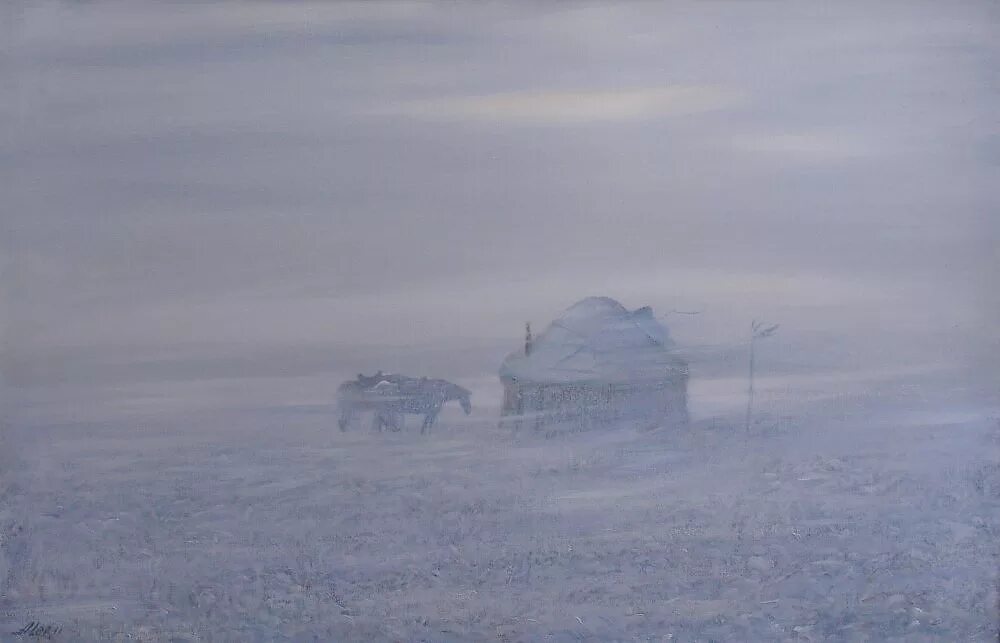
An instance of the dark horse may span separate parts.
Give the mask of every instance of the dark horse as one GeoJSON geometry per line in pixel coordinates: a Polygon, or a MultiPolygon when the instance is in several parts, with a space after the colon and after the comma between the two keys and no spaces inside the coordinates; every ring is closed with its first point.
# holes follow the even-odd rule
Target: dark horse
{"type": "Polygon", "coordinates": [[[442,379],[415,378],[398,375],[383,375],[381,371],[372,376],[359,375],[357,379],[343,383],[338,390],[339,427],[345,431],[356,413],[373,411],[373,429],[379,430],[386,426],[397,432],[403,428],[405,414],[424,415],[421,430],[422,434],[432,427],[445,403],[458,400],[467,415],[471,413],[471,392],[462,387],[442,379]]]}

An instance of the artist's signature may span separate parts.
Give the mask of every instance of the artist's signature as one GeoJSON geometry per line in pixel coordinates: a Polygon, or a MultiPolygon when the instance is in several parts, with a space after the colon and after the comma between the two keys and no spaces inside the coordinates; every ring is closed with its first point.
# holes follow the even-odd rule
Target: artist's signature
{"type": "Polygon", "coordinates": [[[37,622],[33,621],[20,629],[11,633],[12,635],[22,637],[30,637],[51,639],[61,632],[63,626],[53,625],[44,625],[37,622]]]}

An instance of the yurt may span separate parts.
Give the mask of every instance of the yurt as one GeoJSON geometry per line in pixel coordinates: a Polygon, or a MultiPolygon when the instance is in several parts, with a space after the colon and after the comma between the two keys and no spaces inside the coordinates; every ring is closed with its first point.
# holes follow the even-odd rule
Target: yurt
{"type": "Polygon", "coordinates": [[[630,311],[617,301],[606,297],[589,297],[571,306],[535,338],[527,329],[524,347],[506,358],[498,372],[504,389],[503,415],[518,426],[524,421],[539,426],[557,423],[571,423],[577,425],[607,424],[628,420],[645,427],[661,427],[687,423],[687,365],[673,350],[674,345],[665,326],[658,321],[649,306],[630,311]]]}

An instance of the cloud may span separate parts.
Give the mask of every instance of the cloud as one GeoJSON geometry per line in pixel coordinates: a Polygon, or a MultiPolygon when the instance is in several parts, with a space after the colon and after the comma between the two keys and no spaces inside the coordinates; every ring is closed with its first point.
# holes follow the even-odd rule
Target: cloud
{"type": "Polygon", "coordinates": [[[943,328],[978,312],[984,329],[997,317],[990,283],[994,155],[974,154],[987,144],[996,89],[976,81],[975,71],[995,58],[997,49],[966,16],[899,12],[889,31],[871,23],[870,11],[836,10],[839,27],[832,41],[807,9],[768,16],[705,4],[683,15],[642,5],[440,9],[440,5],[310,4],[191,5],[30,3],[8,37],[14,91],[0,95],[0,109],[15,125],[0,143],[0,178],[16,234],[0,242],[12,255],[13,311],[4,334],[19,346],[103,346],[210,341],[405,343],[445,336],[457,347],[469,336],[516,336],[524,319],[547,319],[583,294],[604,293],[661,310],[706,307],[705,315],[676,320],[724,330],[784,306],[775,323],[855,327],[879,336],[894,334],[904,320],[943,328]]]}
{"type": "Polygon", "coordinates": [[[841,160],[874,156],[878,151],[875,147],[850,136],[833,132],[775,132],[773,133],[754,133],[739,135],[726,139],[724,144],[728,147],[755,153],[794,157],[798,160],[812,159],[817,160],[841,160]]]}
{"type": "Polygon", "coordinates": [[[346,30],[379,23],[404,24],[408,21],[418,21],[430,10],[420,3],[405,1],[372,3],[354,2],[241,3],[238,11],[228,2],[198,5],[197,9],[163,4],[103,3],[85,8],[55,3],[36,3],[4,8],[12,27],[12,44],[36,53],[41,52],[93,56],[104,52],[110,60],[118,53],[188,46],[202,49],[208,45],[226,46],[231,39],[244,40],[250,35],[265,35],[275,38],[288,38],[336,27],[346,30]]]}
{"type": "Polygon", "coordinates": [[[383,114],[398,114],[422,119],[450,121],[458,120],[497,121],[532,124],[573,124],[638,120],[698,113],[731,107],[740,102],[737,92],[716,86],[666,86],[615,90],[513,92],[476,96],[449,97],[401,102],[388,108],[374,111],[383,114]]]}

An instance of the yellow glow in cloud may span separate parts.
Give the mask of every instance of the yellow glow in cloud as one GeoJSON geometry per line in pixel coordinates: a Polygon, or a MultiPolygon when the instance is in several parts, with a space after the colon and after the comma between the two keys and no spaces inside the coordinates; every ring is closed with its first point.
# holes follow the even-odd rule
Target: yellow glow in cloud
{"type": "Polygon", "coordinates": [[[570,124],[591,122],[632,120],[697,113],[729,107],[736,103],[738,98],[734,92],[713,86],[671,86],[620,90],[584,91],[513,92],[478,96],[452,97],[404,102],[379,112],[404,115],[433,120],[473,120],[552,124],[570,124]]]}
{"type": "Polygon", "coordinates": [[[777,133],[744,135],[726,139],[724,145],[751,152],[793,156],[797,158],[832,159],[848,159],[875,155],[878,149],[846,134],[840,134],[833,132],[815,132],[793,133],[777,133]]]}

